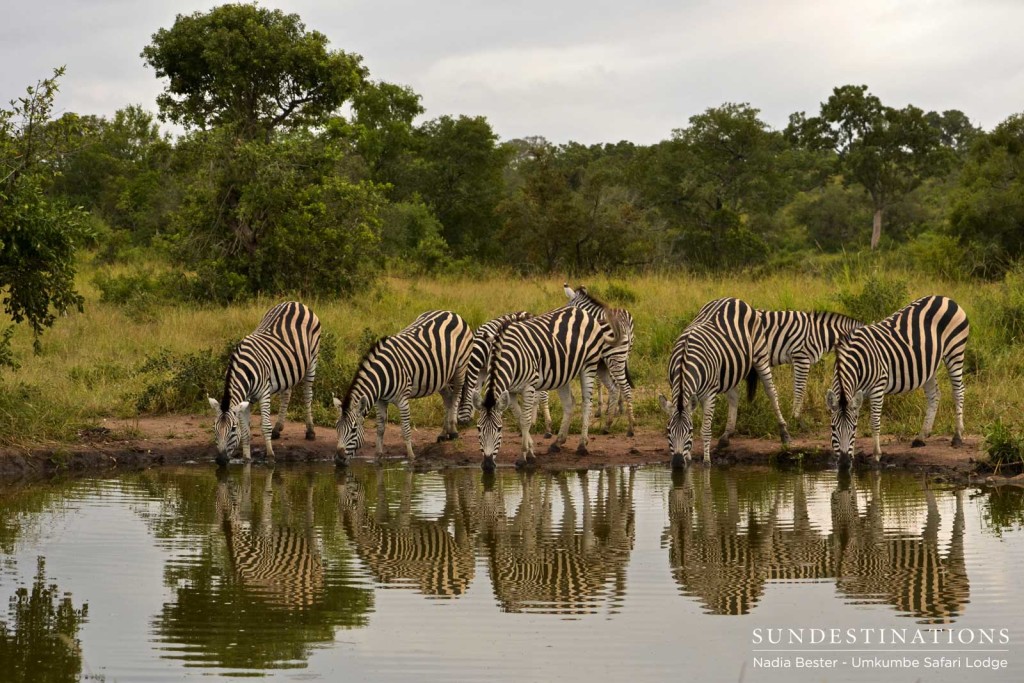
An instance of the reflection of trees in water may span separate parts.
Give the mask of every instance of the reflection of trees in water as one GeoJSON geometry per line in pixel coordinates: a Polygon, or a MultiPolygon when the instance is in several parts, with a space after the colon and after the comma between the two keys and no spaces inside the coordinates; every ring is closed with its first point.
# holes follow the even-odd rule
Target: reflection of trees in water
{"type": "Polygon", "coordinates": [[[668,545],[673,576],[684,594],[697,597],[710,614],[747,614],[761,598],[766,581],[807,579],[834,580],[840,593],[857,603],[883,603],[927,623],[948,623],[961,613],[970,593],[964,560],[964,517],[962,492],[956,492],[956,507],[950,544],[944,553],[940,551],[938,533],[941,519],[933,492],[925,489],[926,520],[921,534],[895,533],[885,528],[880,474],[871,474],[870,493],[859,492],[843,477],[831,497],[832,532],[827,535],[812,527],[802,477],[794,477],[792,491],[776,490],[775,500],[766,513],[756,514],[745,498],[745,480],[729,472],[691,468],[674,476],[674,485],[669,495],[669,524],[662,538],[668,545]],[[793,520],[781,520],[779,510],[787,497],[793,508],[793,520]],[[857,503],[860,497],[866,500],[862,514],[857,503]]]}
{"type": "Polygon", "coordinates": [[[987,488],[976,495],[983,497],[982,516],[987,529],[996,535],[1001,536],[1004,531],[1012,529],[1024,529],[1024,489],[1019,486],[997,486],[987,488]]]}
{"type": "Polygon", "coordinates": [[[442,597],[457,597],[465,592],[474,578],[475,561],[465,498],[473,495],[474,483],[464,472],[444,471],[442,475],[445,491],[444,510],[438,519],[429,519],[415,512],[412,505],[414,475],[412,471],[398,472],[400,482],[397,493],[389,490],[385,469],[361,470],[357,473],[339,473],[337,481],[339,518],[359,557],[377,582],[387,587],[414,588],[424,595],[442,597]],[[397,506],[391,505],[397,497],[397,506]]]}
{"type": "Polygon", "coordinates": [[[486,489],[477,508],[482,512],[480,524],[480,544],[488,556],[491,580],[498,603],[504,611],[522,611],[583,614],[598,612],[604,599],[614,611],[625,594],[625,574],[634,541],[635,525],[633,501],[634,471],[620,472],[611,469],[599,472],[596,497],[591,494],[590,480],[592,473],[544,475],[525,473],[519,475],[522,497],[512,517],[506,511],[503,486],[486,489]],[[556,526],[553,516],[553,494],[556,486],[560,495],[562,516],[556,526]],[[574,495],[572,483],[579,484],[578,494],[574,495]]]}
{"type": "MultiPolygon", "coordinates": [[[[317,529],[324,529],[324,501],[331,506],[330,483],[317,489],[317,479],[311,475],[279,476],[245,467],[239,475],[215,481],[211,472],[207,480],[213,495],[203,493],[204,504],[191,504],[188,509],[206,515],[206,520],[152,520],[159,530],[191,529],[204,525],[208,532],[194,539],[199,552],[167,563],[164,579],[175,595],[153,622],[167,657],[184,660],[188,664],[250,669],[303,666],[312,646],[333,643],[335,628],[363,626],[372,603],[372,591],[352,585],[357,581],[347,573],[347,556],[337,557],[338,544],[321,542],[317,529]]],[[[183,509],[172,505],[167,512],[176,515],[183,509]]],[[[186,488],[194,481],[186,475],[186,488]]]]}
{"type": "Polygon", "coordinates": [[[36,573],[31,587],[20,587],[11,599],[6,619],[0,619],[0,678],[11,683],[30,682],[46,683],[60,681],[78,681],[83,666],[78,633],[88,614],[88,604],[76,610],[68,593],[60,593],[56,584],[46,584],[45,559],[39,556],[36,573]]]}

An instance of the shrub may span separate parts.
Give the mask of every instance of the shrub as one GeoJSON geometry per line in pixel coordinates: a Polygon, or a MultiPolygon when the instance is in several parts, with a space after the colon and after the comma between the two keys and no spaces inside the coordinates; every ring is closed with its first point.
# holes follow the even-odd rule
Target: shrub
{"type": "Polygon", "coordinates": [[[232,350],[237,342],[232,341],[218,354],[211,349],[185,354],[173,354],[166,349],[147,357],[136,370],[136,374],[147,375],[148,379],[141,392],[135,399],[136,408],[141,412],[159,413],[180,410],[194,410],[205,403],[207,396],[219,397],[222,391],[228,359],[232,350]]]}
{"type": "Polygon", "coordinates": [[[893,279],[883,279],[873,274],[868,278],[859,294],[854,294],[848,291],[837,294],[836,298],[847,314],[866,323],[874,322],[882,319],[903,307],[908,303],[907,285],[904,281],[893,279]]]}
{"type": "Polygon", "coordinates": [[[989,425],[985,432],[985,450],[988,456],[987,464],[997,471],[1002,467],[1011,467],[1016,468],[1024,466],[1024,437],[1016,432],[998,418],[995,422],[989,425]]]}

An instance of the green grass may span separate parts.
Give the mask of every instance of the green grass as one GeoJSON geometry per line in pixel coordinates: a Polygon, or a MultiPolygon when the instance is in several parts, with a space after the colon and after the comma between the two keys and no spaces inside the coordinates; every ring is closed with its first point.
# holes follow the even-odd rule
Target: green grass
{"type": "MultiPolygon", "coordinates": [[[[967,382],[966,424],[968,433],[979,433],[997,419],[1014,426],[1024,425],[1024,393],[1019,388],[1024,365],[1024,348],[1016,340],[1015,302],[1024,298],[1004,284],[944,281],[914,272],[886,270],[882,276],[858,258],[801,273],[718,277],[671,274],[584,278],[591,290],[627,307],[635,317],[637,341],[630,367],[636,384],[635,403],[640,426],[663,429],[664,417],[657,405],[658,392],[667,392],[667,361],[671,346],[684,325],[707,300],[725,295],[738,297],[757,307],[843,310],[839,299],[860,293],[870,277],[906,284],[907,302],[923,294],[945,294],[957,300],[971,318],[967,382]]],[[[222,352],[227,342],[250,333],[268,307],[286,297],[268,297],[228,308],[175,305],[147,301],[141,314],[138,306],[101,303],[92,279],[97,269],[85,262],[79,276],[80,290],[86,298],[85,312],[60,319],[42,338],[42,352],[34,356],[29,331],[20,328],[11,343],[21,368],[3,371],[0,395],[0,443],[21,444],[72,439],[77,429],[106,417],[128,418],[137,415],[137,400],[153,377],[137,372],[145,360],[165,350],[172,355],[222,352]]],[[[384,277],[372,291],[352,301],[306,300],[337,341],[337,363],[342,369],[353,368],[368,338],[398,331],[427,309],[456,310],[473,326],[504,312],[523,309],[540,313],[565,303],[561,277],[522,278],[500,272],[486,279],[384,277]]],[[[924,413],[923,391],[886,399],[882,431],[905,436],[916,434],[924,413]]],[[[831,357],[813,368],[805,408],[806,431],[821,433],[828,429],[824,395],[831,377],[831,357]]],[[[776,427],[761,389],[752,407],[741,400],[738,428],[741,433],[775,438],[776,427]]],[[[414,423],[434,427],[442,417],[439,397],[414,402],[414,423]]],[[[944,371],[940,371],[942,398],[935,433],[950,433],[952,424],[951,392],[944,371]]],[[[788,415],[792,399],[791,374],[787,366],[775,371],[784,413],[788,415]]],[[[329,392],[322,392],[317,421],[330,423],[329,392]]],[[[347,372],[337,373],[329,390],[342,392],[347,372]]],[[[717,421],[724,421],[725,401],[721,399],[717,421]]],[[[204,404],[196,401],[194,410],[202,413],[204,404]]],[[[556,423],[561,412],[553,400],[556,423]]]]}

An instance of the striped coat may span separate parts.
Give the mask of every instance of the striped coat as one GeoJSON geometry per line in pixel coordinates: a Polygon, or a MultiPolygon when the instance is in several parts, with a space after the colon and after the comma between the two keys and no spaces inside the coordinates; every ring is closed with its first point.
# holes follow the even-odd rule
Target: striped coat
{"type": "Polygon", "coordinates": [[[831,413],[831,444],[843,464],[852,459],[860,406],[868,399],[876,462],[881,458],[880,423],[884,395],[903,393],[923,386],[927,399],[927,405],[922,429],[912,446],[923,446],[932,429],[939,401],[939,392],[936,376],[939,364],[945,363],[953,390],[956,422],[952,444],[958,446],[962,445],[964,388],[963,379],[964,352],[971,328],[966,314],[953,300],[943,296],[927,296],[917,300],[884,320],[855,330],[837,346],[833,381],[827,396],[827,404],[831,413]]]}
{"type": "Polygon", "coordinates": [[[315,438],[312,416],[312,384],[315,378],[320,339],[320,321],[309,308],[299,302],[284,302],[268,311],[254,332],[241,340],[230,356],[226,374],[224,391],[220,402],[210,396],[209,401],[216,415],[214,426],[218,452],[217,463],[225,466],[240,441],[244,460],[251,460],[249,415],[250,403],[257,400],[260,404],[261,424],[268,459],[274,458],[271,440],[277,438],[282,430],[292,388],[302,380],[307,440],[315,438]],[[280,410],[276,425],[271,429],[270,412],[270,396],[281,392],[280,410]]]}
{"type": "Polygon", "coordinates": [[[721,298],[707,303],[677,339],[670,358],[669,378],[672,394],[671,402],[663,395],[658,398],[669,419],[668,432],[674,467],[681,467],[689,462],[692,445],[692,413],[700,402],[704,405],[702,431],[705,462],[710,462],[711,426],[717,394],[726,393],[729,403],[728,419],[725,432],[719,441],[719,447],[726,447],[735,429],[738,406],[738,387],[745,378],[748,388],[748,395],[752,400],[758,378],[762,381],[777,419],[783,443],[788,443],[789,438],[786,423],[780,411],[772,376],[765,338],[754,309],[744,302],[733,298],[721,298]]]}
{"type": "Polygon", "coordinates": [[[445,417],[439,441],[457,437],[457,410],[472,344],[472,330],[460,316],[450,311],[431,311],[421,315],[409,326],[394,336],[382,338],[375,343],[360,362],[354,378],[343,399],[333,399],[339,413],[337,424],[338,442],[336,462],[343,466],[362,444],[364,420],[372,406],[376,408],[377,422],[376,456],[383,457],[383,440],[388,404],[393,403],[401,414],[401,430],[408,458],[414,459],[411,436],[410,400],[440,393],[445,404],[445,417]]]}

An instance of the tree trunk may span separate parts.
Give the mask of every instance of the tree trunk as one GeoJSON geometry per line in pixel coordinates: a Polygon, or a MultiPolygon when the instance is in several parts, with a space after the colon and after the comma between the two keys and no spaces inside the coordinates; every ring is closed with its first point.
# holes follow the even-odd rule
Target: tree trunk
{"type": "Polygon", "coordinates": [[[873,250],[877,249],[881,238],[882,216],[882,208],[876,208],[873,217],[873,227],[870,247],[873,250]]]}

